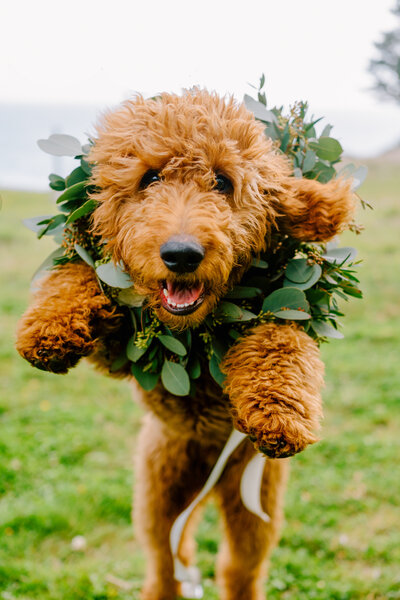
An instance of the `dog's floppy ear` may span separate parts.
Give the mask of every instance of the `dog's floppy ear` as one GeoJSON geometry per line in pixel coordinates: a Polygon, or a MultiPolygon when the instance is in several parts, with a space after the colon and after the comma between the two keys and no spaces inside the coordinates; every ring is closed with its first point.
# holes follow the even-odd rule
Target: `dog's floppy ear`
{"type": "Polygon", "coordinates": [[[290,176],[285,193],[279,195],[277,226],[280,232],[302,241],[327,241],[348,227],[352,220],[355,208],[355,202],[354,195],[351,190],[351,180],[336,179],[326,183],[322,183],[304,178],[298,179],[290,176]]]}

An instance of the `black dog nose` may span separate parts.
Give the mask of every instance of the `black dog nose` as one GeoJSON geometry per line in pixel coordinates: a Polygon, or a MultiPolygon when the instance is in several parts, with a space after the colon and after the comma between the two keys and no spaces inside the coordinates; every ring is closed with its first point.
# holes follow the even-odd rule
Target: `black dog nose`
{"type": "Polygon", "coordinates": [[[186,273],[195,271],[204,257],[204,249],[195,239],[187,237],[185,238],[178,238],[176,237],[169,240],[160,247],[160,255],[164,263],[170,271],[181,273],[186,273]]]}

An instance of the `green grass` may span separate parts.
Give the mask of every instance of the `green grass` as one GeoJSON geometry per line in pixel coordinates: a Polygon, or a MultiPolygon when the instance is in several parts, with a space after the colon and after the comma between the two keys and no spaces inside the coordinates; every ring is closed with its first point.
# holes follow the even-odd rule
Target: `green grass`
{"type": "MultiPolygon", "coordinates": [[[[0,380],[0,593],[2,599],[78,600],[137,599],[145,564],[130,521],[131,493],[134,476],[130,464],[142,412],[131,400],[128,384],[99,375],[83,362],[67,376],[57,376],[34,370],[17,355],[13,347],[16,323],[28,301],[28,283],[32,273],[53,247],[47,239],[40,242],[19,223],[23,217],[51,213],[48,196],[4,191],[0,222],[1,267],[0,380]],[[72,550],[71,539],[82,534],[88,543],[83,551],[72,550]],[[125,590],[110,581],[110,575],[129,582],[130,590],[125,590]]],[[[372,165],[369,178],[361,191],[363,197],[374,204],[376,210],[359,214],[367,229],[358,239],[346,234],[344,242],[358,246],[364,262],[359,271],[366,300],[351,302],[346,306],[345,337],[321,348],[326,363],[325,416],[322,441],[292,460],[292,474],[286,500],[286,521],[281,542],[273,555],[268,591],[268,599],[369,600],[400,598],[400,535],[398,505],[400,490],[398,459],[400,455],[400,310],[400,254],[398,243],[400,208],[398,197],[400,177],[395,166],[372,165]]],[[[214,566],[219,537],[216,509],[210,505],[200,527],[198,561],[206,581],[206,599],[215,600],[214,566]]]]}

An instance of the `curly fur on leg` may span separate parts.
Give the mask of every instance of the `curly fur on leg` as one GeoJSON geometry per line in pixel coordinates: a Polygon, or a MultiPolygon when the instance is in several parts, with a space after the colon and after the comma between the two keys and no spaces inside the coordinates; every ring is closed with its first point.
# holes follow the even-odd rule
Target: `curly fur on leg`
{"type": "Polygon", "coordinates": [[[41,281],[40,289],[35,296],[34,301],[22,318],[18,326],[16,347],[20,354],[34,366],[40,369],[57,373],[65,373],[78,362],[81,357],[91,354],[95,349],[98,335],[118,326],[118,316],[115,309],[101,291],[92,267],[80,262],[65,265],[54,270],[41,281]]]}
{"type": "Polygon", "coordinates": [[[286,457],[299,452],[317,440],[314,432],[318,427],[322,413],[320,391],[322,385],[323,367],[316,344],[307,334],[294,325],[282,325],[278,327],[272,323],[257,327],[230,350],[222,366],[222,370],[228,375],[224,391],[229,395],[232,414],[236,427],[250,436],[258,449],[271,457],[286,457]]]}

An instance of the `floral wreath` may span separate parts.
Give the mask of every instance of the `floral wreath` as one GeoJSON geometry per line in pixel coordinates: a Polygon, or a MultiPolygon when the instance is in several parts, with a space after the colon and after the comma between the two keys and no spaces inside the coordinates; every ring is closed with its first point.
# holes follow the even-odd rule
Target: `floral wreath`
{"type": "MultiPolygon", "coordinates": [[[[83,146],[72,136],[56,134],[37,143],[44,152],[60,156],[73,156],[80,164],[65,178],[55,174],[49,174],[49,188],[61,193],[57,199],[59,211],[56,215],[30,218],[23,222],[36,233],[39,239],[46,235],[53,236],[59,246],[42,264],[33,276],[35,280],[44,270],[81,259],[93,268],[105,295],[130,316],[131,332],[125,349],[110,366],[111,373],[126,369],[129,362],[132,375],[145,390],[151,391],[160,380],[166,389],[174,395],[185,396],[194,393],[197,380],[204,369],[208,369],[215,381],[222,386],[225,378],[219,366],[228,349],[249,329],[259,323],[295,321],[319,343],[330,338],[342,338],[339,319],[343,316],[337,298],[362,297],[355,271],[356,249],[349,247],[338,247],[332,242],[327,244],[299,242],[289,236],[276,233],[272,250],[255,257],[239,283],[229,291],[200,325],[181,332],[172,331],[157,318],[153,310],[146,306],[146,299],[136,293],[133,283],[121,264],[114,264],[101,239],[91,233],[91,217],[97,202],[88,196],[95,189],[91,182],[91,166],[87,159],[93,141],[83,146]]],[[[337,172],[343,151],[339,142],[329,135],[333,126],[327,124],[318,137],[314,126],[322,119],[307,119],[308,103],[298,102],[291,107],[288,115],[284,115],[283,107],[267,110],[264,74],[257,89],[257,100],[249,96],[244,97],[245,105],[265,127],[265,135],[274,140],[275,146],[293,162],[293,177],[304,177],[325,183],[338,176],[353,178],[353,191],[365,180],[367,169],[349,164],[337,172]]],[[[349,228],[357,234],[362,229],[353,222],[349,228]]]]}

